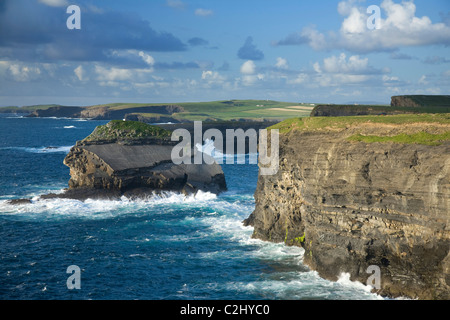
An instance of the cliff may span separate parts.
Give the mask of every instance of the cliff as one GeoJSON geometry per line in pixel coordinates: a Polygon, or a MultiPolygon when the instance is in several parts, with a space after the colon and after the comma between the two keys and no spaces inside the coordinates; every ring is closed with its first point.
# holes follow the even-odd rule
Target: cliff
{"type": "Polygon", "coordinates": [[[341,273],[349,273],[352,280],[367,284],[369,266],[378,266],[381,272],[381,287],[377,292],[382,295],[393,297],[403,296],[422,299],[450,299],[450,115],[403,115],[401,116],[373,117],[312,118],[287,120],[271,128],[280,129],[280,168],[277,174],[272,176],[259,176],[255,197],[256,208],[244,224],[254,226],[253,238],[299,246],[305,249],[304,262],[323,277],[335,281],[341,273]]]}
{"type": "Polygon", "coordinates": [[[169,116],[175,113],[183,112],[184,111],[183,107],[176,105],[163,105],[159,106],[150,106],[128,107],[117,107],[119,108],[108,106],[94,106],[86,108],[81,112],[81,117],[86,118],[98,120],[121,120],[126,118],[126,120],[138,120],[135,118],[127,118],[127,115],[138,113],[144,113],[155,114],[155,117],[163,115],[169,116]]]}
{"type": "Polygon", "coordinates": [[[311,117],[320,117],[325,116],[329,117],[348,116],[371,115],[389,115],[408,114],[431,113],[450,113],[450,96],[446,95],[407,95],[403,96],[393,96],[391,99],[391,106],[369,105],[319,105],[314,108],[311,113],[311,117]]]}
{"type": "Polygon", "coordinates": [[[393,96],[391,99],[391,106],[396,107],[410,107],[417,108],[426,107],[430,108],[437,107],[445,107],[450,108],[450,95],[406,95],[404,96],[393,96]]]}
{"type": "Polygon", "coordinates": [[[80,118],[81,116],[81,112],[82,112],[84,108],[82,107],[57,106],[56,106],[52,107],[51,107],[44,109],[39,109],[34,111],[30,113],[27,117],[55,117],[76,118],[80,118]]]}
{"type": "Polygon", "coordinates": [[[392,108],[388,106],[379,106],[357,105],[317,105],[312,111],[310,117],[331,117],[350,116],[373,115],[392,115],[410,113],[414,113],[414,111],[399,109],[392,108]]]}
{"type": "Polygon", "coordinates": [[[171,153],[174,145],[178,143],[170,141],[171,132],[157,127],[138,122],[126,121],[112,121],[106,125],[97,127],[91,135],[74,146],[64,160],[64,164],[70,168],[69,190],[59,197],[82,199],[91,198],[116,198],[124,195],[134,197],[146,196],[154,192],[167,191],[175,191],[187,194],[194,193],[200,190],[218,193],[226,190],[226,181],[221,167],[216,163],[210,165],[204,164],[185,164],[175,165],[171,159],[171,153]]]}

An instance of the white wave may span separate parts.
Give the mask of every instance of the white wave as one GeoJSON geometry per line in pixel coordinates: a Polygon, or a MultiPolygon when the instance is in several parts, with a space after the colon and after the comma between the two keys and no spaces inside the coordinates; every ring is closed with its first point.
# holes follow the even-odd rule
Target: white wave
{"type": "Polygon", "coordinates": [[[364,285],[364,284],[358,281],[352,281],[350,278],[350,274],[348,273],[341,273],[339,277],[338,278],[337,283],[344,286],[348,288],[352,288],[358,290],[364,291],[367,293],[371,293],[372,289],[373,289],[372,286],[368,285],[364,285]]]}
{"type": "Polygon", "coordinates": [[[344,300],[383,300],[382,297],[372,293],[362,286],[352,282],[348,282],[345,277],[337,282],[328,281],[320,277],[316,271],[302,271],[277,272],[275,271],[257,281],[247,282],[229,282],[224,285],[226,289],[241,292],[247,292],[253,294],[259,295],[265,298],[289,300],[306,298],[313,299],[344,300]]]}
{"type": "Polygon", "coordinates": [[[12,119],[17,119],[26,118],[26,116],[17,114],[12,114],[12,115],[4,117],[1,118],[12,119]]]}
{"type": "Polygon", "coordinates": [[[77,127],[73,126],[65,126],[62,128],[67,129],[73,129],[77,127]]]}
{"type": "Polygon", "coordinates": [[[223,163],[245,163],[248,157],[248,162],[256,164],[258,157],[258,153],[239,154],[235,154],[223,153],[215,148],[214,141],[209,139],[206,139],[203,145],[198,142],[195,146],[198,151],[210,156],[217,160],[223,160],[223,163]]]}
{"type": "Polygon", "coordinates": [[[13,150],[17,150],[32,153],[42,154],[45,153],[68,153],[72,147],[73,146],[59,146],[55,147],[51,146],[48,146],[44,147],[5,147],[0,149],[8,150],[6,149],[13,150]]]}
{"type": "Polygon", "coordinates": [[[197,194],[188,196],[174,192],[165,192],[160,194],[151,196],[145,199],[133,200],[123,196],[118,200],[96,200],[90,199],[83,201],[62,198],[48,199],[41,199],[38,194],[34,196],[31,203],[16,205],[10,205],[7,200],[0,200],[0,210],[3,214],[14,215],[28,216],[34,219],[53,217],[58,218],[70,217],[88,219],[102,219],[114,217],[122,215],[146,213],[151,212],[151,214],[164,214],[167,210],[164,208],[169,208],[174,204],[190,206],[208,206],[210,201],[214,201],[217,197],[216,195],[208,192],[198,192],[197,194]],[[148,210],[154,208],[155,210],[148,210]]]}

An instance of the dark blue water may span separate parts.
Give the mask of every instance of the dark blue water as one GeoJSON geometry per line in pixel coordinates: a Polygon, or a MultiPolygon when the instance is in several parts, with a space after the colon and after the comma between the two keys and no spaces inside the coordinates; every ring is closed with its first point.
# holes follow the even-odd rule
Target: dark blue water
{"type": "Polygon", "coordinates": [[[0,115],[0,299],[230,299],[378,299],[365,286],[351,282],[345,274],[338,282],[325,281],[302,264],[303,250],[251,239],[252,228],[242,226],[242,222],[254,209],[253,194],[256,188],[258,169],[256,165],[222,165],[230,191],[218,196],[207,193],[186,197],[173,193],[138,201],[131,201],[125,198],[119,201],[37,200],[38,195],[51,192],[61,192],[67,185],[70,170],[62,163],[71,146],[91,133],[95,127],[106,121],[82,121],[67,119],[37,119],[0,115]],[[80,290],[69,290],[67,286],[67,267],[77,265],[81,269],[80,290]],[[6,199],[31,197],[35,200],[30,204],[15,206],[7,204],[6,199]]]}

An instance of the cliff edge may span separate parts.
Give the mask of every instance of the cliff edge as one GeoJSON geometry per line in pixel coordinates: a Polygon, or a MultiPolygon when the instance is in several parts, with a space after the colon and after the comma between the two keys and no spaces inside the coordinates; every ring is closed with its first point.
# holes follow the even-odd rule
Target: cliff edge
{"type": "Polygon", "coordinates": [[[406,115],[379,117],[304,118],[287,120],[273,127],[280,130],[280,168],[277,174],[272,176],[259,176],[255,197],[256,204],[254,212],[243,223],[254,226],[254,238],[304,247],[304,262],[323,277],[332,280],[337,280],[341,273],[349,273],[352,281],[359,281],[366,284],[370,275],[367,271],[371,265],[380,268],[380,286],[376,292],[389,297],[406,297],[424,299],[450,299],[450,114],[435,115],[406,115]]]}

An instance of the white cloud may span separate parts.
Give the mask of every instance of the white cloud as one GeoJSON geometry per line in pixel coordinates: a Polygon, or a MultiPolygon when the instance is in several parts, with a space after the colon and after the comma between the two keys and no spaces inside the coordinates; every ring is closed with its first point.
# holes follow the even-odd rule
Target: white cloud
{"type": "Polygon", "coordinates": [[[314,73],[309,76],[305,75],[301,75],[296,79],[288,81],[291,83],[305,83],[309,86],[330,87],[339,87],[368,84],[375,85],[381,85],[382,81],[394,80],[385,74],[390,72],[390,70],[381,70],[374,68],[369,65],[369,59],[360,57],[359,55],[353,55],[347,58],[346,54],[342,53],[338,56],[331,56],[323,59],[323,63],[315,62],[313,65],[314,73]]]}
{"type": "Polygon", "coordinates": [[[226,84],[226,82],[227,78],[219,74],[219,72],[215,71],[207,70],[209,71],[204,71],[202,72],[202,76],[201,78],[204,82],[205,83],[210,86],[213,85],[222,85],[226,84]]]}
{"type": "Polygon", "coordinates": [[[77,77],[80,81],[82,81],[86,80],[85,76],[85,72],[82,66],[80,64],[75,70],[74,68],[74,72],[77,77]]]}
{"type": "Polygon", "coordinates": [[[345,53],[341,53],[339,57],[334,56],[324,59],[323,70],[328,73],[360,73],[368,70],[368,58],[359,58],[359,55],[351,56],[347,61],[345,53]]]}
{"type": "Polygon", "coordinates": [[[50,6],[55,7],[59,7],[68,6],[69,4],[70,3],[66,0],[39,0],[40,3],[50,6]]]}
{"type": "Polygon", "coordinates": [[[0,74],[5,74],[7,70],[8,70],[10,66],[10,62],[8,61],[0,61],[0,74]]]}
{"type": "Polygon", "coordinates": [[[208,9],[199,8],[195,10],[195,15],[200,16],[206,17],[207,16],[213,15],[213,11],[208,9]]]}
{"type": "Polygon", "coordinates": [[[8,69],[10,73],[14,80],[20,82],[24,82],[36,79],[41,73],[41,71],[39,67],[29,66],[17,64],[10,64],[8,69]]]}
{"type": "Polygon", "coordinates": [[[303,84],[310,80],[309,79],[311,78],[307,75],[309,74],[301,73],[299,73],[294,79],[291,79],[287,80],[287,83],[290,84],[298,85],[299,84],[303,84]]]}
{"type": "MultiPolygon", "coordinates": [[[[130,50],[123,51],[113,51],[111,55],[119,57],[140,57],[148,66],[148,68],[131,68],[105,67],[98,65],[95,66],[95,72],[98,80],[102,86],[118,86],[118,82],[129,81],[133,83],[147,82],[150,74],[154,72],[153,66],[155,63],[155,59],[151,56],[142,51],[130,50]]],[[[83,68],[74,71],[80,80],[80,75],[83,79],[83,68]]]]}
{"type": "Polygon", "coordinates": [[[126,69],[113,67],[111,68],[107,68],[100,66],[96,65],[98,66],[95,66],[95,71],[97,75],[97,80],[104,82],[122,81],[131,80],[133,77],[133,73],[131,69],[126,69]]]}
{"type": "Polygon", "coordinates": [[[289,67],[287,60],[283,58],[279,57],[278,56],[277,61],[275,66],[280,69],[288,69],[289,67]]]}
{"type": "Polygon", "coordinates": [[[246,74],[248,75],[243,75],[242,79],[242,84],[245,86],[251,86],[253,85],[259,81],[261,81],[265,79],[265,75],[263,74],[258,74],[250,75],[246,74]]]}
{"type": "Polygon", "coordinates": [[[427,85],[430,83],[427,81],[427,77],[424,75],[422,75],[418,82],[419,84],[423,85],[427,85]]]}
{"type": "Polygon", "coordinates": [[[300,32],[290,35],[285,39],[275,43],[279,45],[296,45],[307,44],[315,50],[346,49],[355,52],[371,52],[391,50],[403,47],[433,45],[450,45],[450,26],[443,23],[433,23],[428,16],[416,17],[416,6],[412,0],[399,3],[389,0],[383,0],[380,6],[382,10],[379,25],[380,29],[370,30],[367,26],[367,22],[371,14],[367,12],[367,3],[359,5],[360,0],[347,0],[339,2],[338,11],[344,18],[339,32],[329,32],[325,34],[320,32],[314,27],[306,27],[300,32]]]}
{"type": "Polygon", "coordinates": [[[240,72],[243,74],[247,75],[251,75],[255,73],[256,71],[256,67],[255,63],[251,60],[247,60],[249,61],[244,62],[240,69],[240,72]]]}
{"type": "Polygon", "coordinates": [[[388,75],[383,75],[382,79],[384,83],[385,82],[395,82],[399,81],[399,78],[394,76],[392,77],[386,76],[388,75]]]}
{"type": "Polygon", "coordinates": [[[155,63],[155,59],[151,56],[147,54],[142,51],[141,52],[140,50],[139,55],[144,61],[144,62],[150,66],[153,66],[155,63]]]}

